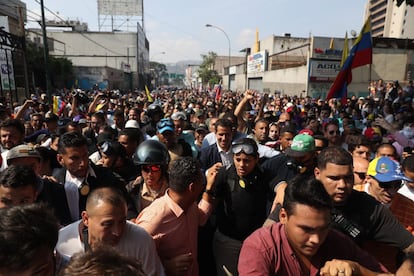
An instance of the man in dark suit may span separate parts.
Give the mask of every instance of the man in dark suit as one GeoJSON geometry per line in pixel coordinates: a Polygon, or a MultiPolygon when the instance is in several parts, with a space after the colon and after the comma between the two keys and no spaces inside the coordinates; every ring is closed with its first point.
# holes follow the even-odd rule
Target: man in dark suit
{"type": "MultiPolygon", "coordinates": [[[[220,162],[223,167],[228,168],[233,164],[233,155],[231,151],[231,146],[233,135],[233,124],[230,120],[224,119],[218,119],[215,124],[215,134],[217,142],[207,147],[202,149],[199,159],[202,170],[205,171],[214,165],[220,162]]],[[[200,275],[216,275],[215,263],[211,246],[215,228],[214,218],[208,221],[204,226],[199,228],[198,239],[198,260],[200,268],[200,275]]]]}
{"type": "MultiPolygon", "coordinates": [[[[7,152],[7,165],[12,167],[9,169],[7,168],[3,173],[1,178],[4,183],[0,183],[0,186],[6,184],[10,189],[17,188],[16,190],[20,195],[23,190],[17,187],[23,186],[27,186],[27,183],[35,183],[36,187],[35,196],[37,202],[45,202],[51,208],[52,208],[61,225],[65,225],[71,223],[71,216],[66,201],[60,200],[65,193],[63,188],[58,185],[50,179],[41,177],[40,172],[40,163],[42,158],[37,150],[28,145],[23,144],[14,147],[7,152]]],[[[20,202],[32,203],[33,201],[24,200],[20,202]]],[[[14,192],[10,194],[16,195],[18,193],[14,192]]]]}
{"type": "Polygon", "coordinates": [[[233,163],[233,157],[231,152],[232,134],[232,130],[233,126],[232,122],[226,119],[219,119],[215,124],[215,133],[217,142],[211,145],[206,148],[202,149],[199,160],[200,160],[201,167],[204,171],[206,170],[218,162],[222,163],[222,165],[226,167],[230,167],[233,163]]]}
{"type": "Polygon", "coordinates": [[[77,132],[68,132],[61,136],[58,145],[58,162],[62,165],[61,169],[55,170],[54,177],[60,185],[61,189],[65,193],[61,193],[61,200],[67,203],[70,213],[72,222],[80,219],[81,212],[85,210],[86,199],[90,191],[98,187],[109,186],[114,186],[118,188],[126,194],[126,189],[122,182],[113,175],[111,171],[106,168],[95,166],[88,158],[88,144],[86,138],[77,132]]]}

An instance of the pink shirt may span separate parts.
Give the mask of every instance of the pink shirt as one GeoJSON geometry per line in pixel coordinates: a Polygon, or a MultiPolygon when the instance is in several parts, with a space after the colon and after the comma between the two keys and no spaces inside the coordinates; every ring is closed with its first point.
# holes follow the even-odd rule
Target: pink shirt
{"type": "Polygon", "coordinates": [[[157,199],[149,206],[142,211],[137,218],[136,223],[145,229],[153,238],[155,242],[160,260],[167,260],[182,254],[191,253],[194,260],[186,275],[198,275],[197,248],[198,226],[205,224],[212,210],[212,204],[202,199],[197,206],[195,202],[189,209],[185,211],[168,196],[168,189],[165,195],[157,199]]]}

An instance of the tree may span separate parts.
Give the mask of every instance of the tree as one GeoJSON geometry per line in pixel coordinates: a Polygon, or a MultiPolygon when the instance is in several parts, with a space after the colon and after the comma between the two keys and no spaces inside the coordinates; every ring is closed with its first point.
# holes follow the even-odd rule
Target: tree
{"type": "Polygon", "coordinates": [[[215,66],[215,62],[217,55],[215,52],[208,52],[208,54],[206,55],[201,55],[203,61],[202,62],[198,70],[199,75],[201,78],[204,84],[210,84],[210,86],[214,86],[212,85],[217,84],[220,82],[220,77],[218,73],[214,68],[215,66]]]}
{"type": "MultiPolygon", "coordinates": [[[[46,85],[44,70],[44,66],[43,48],[38,46],[32,42],[26,39],[26,55],[29,79],[34,79],[34,85],[43,89],[45,89],[46,85]]],[[[73,64],[69,59],[65,58],[57,58],[49,55],[49,73],[52,86],[53,87],[61,88],[66,86],[73,77],[73,64]]]]}
{"type": "Polygon", "coordinates": [[[165,84],[165,81],[163,82],[161,81],[167,79],[166,80],[168,81],[168,74],[167,69],[165,64],[160,63],[152,61],[150,61],[151,83],[153,79],[155,88],[161,84],[165,84]]]}
{"type": "Polygon", "coordinates": [[[405,1],[406,3],[406,4],[410,6],[414,6],[414,0],[393,0],[397,2],[397,6],[400,7],[405,1]]]}

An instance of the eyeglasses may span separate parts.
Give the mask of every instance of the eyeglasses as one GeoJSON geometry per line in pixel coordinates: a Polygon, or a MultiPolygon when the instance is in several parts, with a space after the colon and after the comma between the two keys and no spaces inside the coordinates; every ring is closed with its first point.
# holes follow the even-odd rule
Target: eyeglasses
{"type": "Polygon", "coordinates": [[[330,134],[328,135],[340,135],[340,131],[339,130],[335,131],[332,130],[332,131],[327,132],[330,134]]]}
{"type": "Polygon", "coordinates": [[[397,181],[383,182],[379,182],[379,186],[384,189],[398,189],[402,187],[402,181],[400,180],[395,180],[397,181]]]}
{"type": "Polygon", "coordinates": [[[159,172],[161,169],[161,165],[144,165],[141,167],[143,171],[147,173],[152,172],[159,172]]]}
{"type": "Polygon", "coordinates": [[[242,152],[248,155],[251,155],[257,153],[257,151],[254,147],[253,145],[249,144],[233,144],[232,146],[232,150],[233,154],[238,154],[242,152]]]}
{"type": "Polygon", "coordinates": [[[361,179],[365,179],[366,177],[366,172],[355,172],[354,170],[354,174],[359,175],[357,176],[361,179]]]}

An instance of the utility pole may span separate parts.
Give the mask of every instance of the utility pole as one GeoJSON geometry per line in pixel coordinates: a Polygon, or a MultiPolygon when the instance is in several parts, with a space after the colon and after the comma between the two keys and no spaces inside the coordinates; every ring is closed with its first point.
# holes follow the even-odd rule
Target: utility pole
{"type": "Polygon", "coordinates": [[[48,60],[48,56],[49,52],[47,38],[46,27],[45,18],[44,5],[43,0],[40,0],[42,21],[41,27],[42,27],[43,40],[44,50],[44,61],[45,71],[46,91],[47,95],[49,104],[50,104],[52,99],[51,95],[50,80],[49,75],[48,60]]]}

